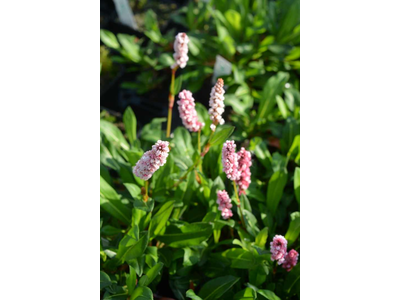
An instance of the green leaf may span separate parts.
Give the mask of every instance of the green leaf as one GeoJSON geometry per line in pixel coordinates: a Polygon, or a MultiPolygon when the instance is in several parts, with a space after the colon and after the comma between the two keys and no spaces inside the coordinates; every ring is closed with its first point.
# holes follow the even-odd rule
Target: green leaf
{"type": "Polygon", "coordinates": [[[255,241],[255,245],[263,249],[265,248],[265,246],[268,236],[268,229],[269,228],[265,227],[257,234],[255,241]]]}
{"type": "Polygon", "coordinates": [[[199,251],[193,250],[191,248],[187,247],[185,248],[184,249],[184,255],[183,266],[187,267],[190,266],[191,266],[199,262],[200,260],[200,255],[199,251]]]}
{"type": "Polygon", "coordinates": [[[203,299],[196,295],[194,291],[190,289],[186,291],[186,297],[189,298],[193,299],[194,300],[203,300],[203,299]]]}
{"type": "Polygon", "coordinates": [[[282,94],[285,83],[289,80],[289,74],[282,72],[278,72],[278,74],[269,78],[263,90],[262,96],[260,100],[260,105],[258,109],[257,120],[259,122],[268,117],[272,110],[276,102],[276,96],[282,94]]]}
{"type": "Polygon", "coordinates": [[[130,36],[126,34],[118,34],[118,39],[122,46],[124,51],[125,55],[134,62],[138,63],[141,59],[140,47],[138,43],[135,42],[135,38],[134,36],[130,36]]]}
{"type": "Polygon", "coordinates": [[[151,212],[153,210],[154,206],[154,199],[150,198],[149,198],[147,202],[145,202],[141,199],[134,198],[134,207],[137,209],[142,210],[147,212],[151,212]]]}
{"type": "Polygon", "coordinates": [[[130,299],[135,300],[153,300],[153,294],[150,288],[138,286],[134,291],[130,299]]]}
{"type": "Polygon", "coordinates": [[[168,67],[172,66],[175,62],[175,61],[172,56],[173,55],[166,53],[164,53],[160,55],[159,59],[159,63],[164,67],[168,67]]]}
{"type": "Polygon", "coordinates": [[[164,203],[157,213],[152,217],[149,228],[150,240],[161,233],[165,228],[168,220],[174,207],[174,201],[167,201],[169,202],[164,203]]]}
{"type": "Polygon", "coordinates": [[[285,236],[285,238],[288,242],[288,247],[297,239],[300,233],[300,212],[293,212],[290,217],[291,217],[291,221],[287,232],[285,236]]]}
{"type": "Polygon", "coordinates": [[[157,276],[161,270],[163,268],[164,264],[160,262],[158,262],[147,272],[145,276],[144,276],[140,279],[139,284],[141,286],[148,286],[157,276]]]}
{"type": "Polygon", "coordinates": [[[133,198],[137,198],[141,197],[141,191],[140,187],[134,184],[130,183],[124,183],[124,185],[127,189],[130,194],[133,198]]]}
{"type": "Polygon", "coordinates": [[[258,234],[259,230],[259,229],[257,226],[257,220],[253,214],[249,211],[245,209],[243,209],[243,215],[247,231],[253,236],[255,236],[258,234]]]}
{"type": "Polygon", "coordinates": [[[130,245],[124,248],[120,251],[122,252],[118,251],[117,256],[117,258],[121,258],[125,261],[129,261],[137,258],[143,255],[144,252],[147,247],[149,236],[148,232],[144,232],[146,233],[136,242],[131,240],[126,244],[130,245]]]}
{"type": "Polygon", "coordinates": [[[249,288],[245,288],[245,289],[235,294],[234,299],[235,300],[252,300],[256,299],[255,293],[253,289],[249,288]]]}
{"type": "Polygon", "coordinates": [[[116,218],[122,222],[127,225],[130,223],[130,210],[119,200],[111,200],[101,197],[100,198],[100,206],[106,211],[114,217],[116,218]]]}
{"type": "Polygon", "coordinates": [[[180,126],[180,127],[175,128],[173,141],[175,145],[174,148],[174,152],[186,157],[190,159],[194,151],[191,141],[191,137],[189,132],[185,128],[180,126]]]}
{"type": "Polygon", "coordinates": [[[237,11],[230,9],[225,12],[225,16],[228,27],[233,35],[237,38],[240,34],[242,29],[241,28],[241,15],[237,11]]]}
{"type": "Polygon", "coordinates": [[[281,300],[275,293],[269,290],[263,290],[259,289],[258,291],[257,289],[257,293],[263,296],[269,300],[281,300]]]}
{"type": "Polygon", "coordinates": [[[121,148],[127,150],[129,149],[129,145],[127,141],[125,139],[121,131],[113,124],[112,123],[105,120],[100,120],[100,130],[106,137],[108,141],[121,148]]]}
{"type": "Polygon", "coordinates": [[[120,196],[118,194],[105,179],[101,176],[100,177],[100,196],[109,200],[120,200],[120,196]]]}
{"type": "Polygon", "coordinates": [[[210,144],[211,146],[221,144],[225,142],[230,136],[233,132],[235,128],[234,126],[219,126],[218,128],[212,137],[210,141],[210,144]]]}
{"type": "Polygon", "coordinates": [[[141,139],[142,139],[149,142],[153,144],[162,138],[162,123],[167,121],[167,118],[153,118],[152,121],[144,126],[141,133],[141,139]]]}
{"type": "Polygon", "coordinates": [[[175,79],[174,86],[174,90],[172,92],[174,96],[178,94],[181,90],[181,89],[183,78],[182,74],[181,76],[179,76],[175,79]]]}
{"type": "Polygon", "coordinates": [[[126,282],[128,289],[128,294],[131,296],[136,286],[136,277],[137,279],[136,273],[133,267],[129,266],[129,276],[126,281],[126,282]]]}
{"type": "Polygon", "coordinates": [[[300,204],[300,168],[296,167],[295,169],[294,176],[294,188],[295,194],[298,204],[300,204]]]}
{"type": "Polygon", "coordinates": [[[300,149],[300,135],[296,135],[293,141],[290,149],[289,150],[287,154],[287,161],[289,161],[293,154],[296,155],[299,153],[300,149]]]}
{"type": "Polygon", "coordinates": [[[112,282],[109,276],[105,272],[101,271],[100,272],[100,290],[101,290],[106,287],[112,285],[112,282]]]}
{"type": "Polygon", "coordinates": [[[212,300],[217,299],[219,298],[229,290],[230,290],[235,283],[239,281],[240,278],[229,275],[227,276],[219,277],[211,280],[206,283],[201,289],[199,293],[199,296],[204,300],[212,300]]]}
{"type": "Polygon", "coordinates": [[[107,47],[115,49],[119,49],[120,47],[119,43],[118,43],[117,39],[113,33],[109,31],[102,29],[100,31],[100,38],[101,40],[107,47]]]}
{"type": "Polygon", "coordinates": [[[289,273],[286,277],[283,288],[286,293],[288,294],[300,279],[300,264],[297,264],[289,273]]]}
{"type": "Polygon", "coordinates": [[[269,181],[267,191],[267,207],[270,212],[274,215],[275,215],[278,205],[282,197],[283,191],[287,181],[287,171],[285,170],[279,170],[273,174],[269,181]]]}
{"type": "Polygon", "coordinates": [[[100,176],[100,204],[103,209],[109,213],[114,217],[126,224],[129,224],[131,219],[131,212],[129,208],[121,202],[120,197],[112,187],[100,176]]]}
{"type": "Polygon", "coordinates": [[[246,269],[252,269],[256,267],[257,267],[257,262],[253,254],[250,252],[246,250],[239,248],[232,248],[223,252],[222,255],[223,256],[231,260],[231,268],[246,269]]]}
{"type": "Polygon", "coordinates": [[[123,116],[123,120],[125,127],[126,132],[129,140],[132,145],[134,140],[135,141],[137,137],[136,134],[137,126],[137,122],[136,117],[132,109],[128,105],[128,107],[125,111],[123,116]]]}
{"type": "Polygon", "coordinates": [[[197,246],[202,242],[207,240],[210,236],[212,232],[212,225],[205,223],[191,223],[183,226],[179,228],[169,226],[164,234],[157,236],[157,240],[158,240],[174,248],[182,248],[192,246],[197,246]]]}
{"type": "Polygon", "coordinates": [[[283,118],[286,119],[288,116],[288,110],[286,106],[286,104],[282,97],[279,95],[276,96],[276,101],[280,112],[281,112],[283,118]]]}
{"type": "MultiPolygon", "coordinates": [[[[255,145],[254,152],[256,156],[260,161],[262,164],[266,169],[271,169],[272,157],[266,145],[265,141],[260,141],[259,143],[255,145]]],[[[256,141],[254,138],[254,142],[256,142],[256,141]]]]}

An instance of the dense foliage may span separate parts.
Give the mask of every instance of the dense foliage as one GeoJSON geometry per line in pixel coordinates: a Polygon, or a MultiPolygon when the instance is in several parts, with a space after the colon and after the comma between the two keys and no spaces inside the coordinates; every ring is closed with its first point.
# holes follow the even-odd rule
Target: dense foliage
{"type": "MultiPolygon", "coordinates": [[[[211,80],[216,54],[220,55],[232,63],[232,73],[221,77],[225,80],[225,104],[232,108],[224,112],[225,125],[218,125],[215,133],[210,129],[211,121],[206,106],[195,103],[199,121],[205,123],[200,135],[181,126],[175,129],[170,139],[166,137],[166,118],[155,118],[142,128],[138,128],[134,109],[128,107],[121,120],[111,116],[105,111],[101,113],[100,172],[101,236],[100,251],[101,261],[100,286],[102,299],[152,299],[162,296],[177,299],[298,299],[300,295],[300,262],[289,272],[271,258],[270,243],[275,235],[283,235],[288,243],[288,249],[294,249],[300,253],[300,156],[299,33],[299,0],[269,1],[264,0],[228,1],[212,1],[192,1],[171,17],[173,21],[186,27],[189,38],[189,60],[185,69],[179,70],[172,92],[173,96],[184,89],[194,92],[203,88],[204,82],[211,80]],[[227,140],[234,140],[238,150],[242,147],[252,152],[251,183],[248,189],[238,197],[233,185],[223,170],[222,147],[227,140]],[[148,196],[146,182],[133,174],[132,169],[140,159],[159,140],[168,141],[170,149],[166,162],[148,181],[148,196]],[[218,190],[226,190],[232,201],[232,218],[224,219],[218,209],[217,194],[218,190]]],[[[145,34],[148,39],[101,31],[101,40],[113,54],[112,61],[142,72],[135,82],[128,82],[123,85],[142,93],[169,79],[170,65],[174,64],[172,45],[176,32],[161,34],[154,11],[147,11],[145,21],[145,34]],[[158,75],[164,68],[169,71],[163,75],[158,75]]],[[[168,100],[160,99],[160,106],[168,106],[168,100]]]]}

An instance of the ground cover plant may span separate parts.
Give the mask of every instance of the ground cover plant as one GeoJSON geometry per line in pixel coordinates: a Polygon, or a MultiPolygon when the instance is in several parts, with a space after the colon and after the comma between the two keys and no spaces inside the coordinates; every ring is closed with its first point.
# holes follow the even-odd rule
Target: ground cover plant
{"type": "MultiPolygon", "coordinates": [[[[146,34],[155,44],[157,39],[163,48],[157,48],[164,57],[169,57],[164,64],[155,63],[151,72],[160,72],[169,80],[168,97],[159,101],[160,107],[169,107],[166,117],[148,120],[147,124],[139,129],[134,109],[128,107],[120,119],[103,110],[100,120],[100,291],[102,299],[251,299],[298,299],[300,295],[300,140],[299,53],[299,28],[297,14],[298,1],[237,1],[203,2],[191,2],[172,18],[188,27],[188,32],[177,32],[171,41],[157,38],[159,31],[153,26],[155,33],[151,33],[149,20],[146,34]],[[212,74],[192,71],[203,69],[208,56],[221,54],[233,64],[232,74],[221,77],[210,87],[204,83],[212,74]],[[198,102],[195,92],[206,88],[208,107],[198,102]],[[172,129],[173,107],[177,108],[181,126],[172,129]],[[221,51],[206,52],[207,46],[215,47],[221,51]]],[[[128,43],[103,30],[101,39],[114,50],[119,49],[121,57],[129,58],[128,43]]],[[[143,57],[133,64],[137,68],[147,68],[147,59],[143,57]]],[[[135,47],[144,56],[147,50],[138,43],[135,47]]]]}

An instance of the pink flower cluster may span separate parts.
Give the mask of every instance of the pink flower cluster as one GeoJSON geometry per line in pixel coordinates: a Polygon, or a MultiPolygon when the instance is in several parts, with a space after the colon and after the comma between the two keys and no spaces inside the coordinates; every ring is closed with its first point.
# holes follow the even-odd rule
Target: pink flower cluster
{"type": "Polygon", "coordinates": [[[283,264],[282,265],[282,267],[286,269],[289,273],[292,269],[297,263],[299,255],[297,251],[293,249],[288,252],[290,253],[287,253],[287,241],[283,236],[279,235],[275,235],[272,242],[270,244],[271,260],[273,261],[277,260],[279,265],[283,264]]]}
{"type": "Polygon", "coordinates": [[[180,101],[177,101],[178,105],[178,109],[184,126],[190,131],[192,132],[196,132],[200,130],[205,124],[201,122],[198,121],[198,118],[197,113],[195,109],[195,100],[192,96],[192,92],[185,90],[184,90],[179,93],[179,97],[180,101]]]}
{"type": "Polygon", "coordinates": [[[211,131],[215,131],[217,123],[218,124],[223,125],[225,122],[223,118],[222,119],[222,114],[224,111],[224,106],[225,108],[224,101],[224,94],[225,92],[223,87],[224,83],[223,79],[219,78],[217,82],[213,88],[210,94],[209,107],[210,105],[209,112],[210,118],[213,123],[210,125],[211,131]]]}
{"type": "Polygon", "coordinates": [[[239,179],[235,182],[238,184],[239,188],[239,195],[244,194],[251,182],[251,176],[250,167],[252,164],[251,158],[251,154],[248,150],[247,152],[243,146],[240,151],[237,153],[238,157],[238,163],[240,175],[239,179]]]}
{"type": "Polygon", "coordinates": [[[218,192],[217,190],[217,202],[219,205],[218,210],[222,211],[221,212],[222,217],[225,219],[227,219],[233,216],[231,208],[232,208],[231,200],[229,197],[228,193],[224,190],[223,191],[219,190],[218,192]]]}
{"type": "Polygon", "coordinates": [[[287,250],[287,241],[283,236],[279,235],[275,235],[272,242],[270,244],[271,260],[273,261],[277,260],[279,265],[283,263],[287,250]]]}
{"type": "Polygon", "coordinates": [[[189,39],[186,33],[178,33],[175,38],[174,46],[174,50],[175,52],[173,56],[176,62],[171,66],[171,70],[178,66],[181,68],[185,67],[189,59],[188,54],[188,47],[189,39]]]}
{"type": "Polygon", "coordinates": [[[236,148],[235,142],[227,140],[224,144],[223,146],[222,153],[222,158],[223,170],[226,174],[227,178],[231,180],[239,180],[240,178],[240,172],[238,162],[238,154],[235,152],[236,148]]]}
{"type": "Polygon", "coordinates": [[[133,173],[137,176],[144,180],[147,180],[151,178],[154,172],[158,170],[162,166],[166,163],[166,158],[168,157],[169,147],[169,142],[165,141],[158,140],[157,143],[152,146],[152,149],[144,153],[143,155],[133,168],[133,173]]]}
{"type": "Polygon", "coordinates": [[[298,255],[299,255],[297,251],[293,249],[292,249],[285,255],[285,259],[282,265],[282,267],[286,269],[288,272],[292,270],[292,269],[297,263],[298,259],[298,255]]]}

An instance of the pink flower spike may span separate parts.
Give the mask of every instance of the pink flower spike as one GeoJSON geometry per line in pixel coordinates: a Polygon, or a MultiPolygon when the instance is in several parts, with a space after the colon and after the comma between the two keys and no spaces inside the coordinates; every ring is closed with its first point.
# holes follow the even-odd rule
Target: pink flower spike
{"type": "Polygon", "coordinates": [[[168,156],[169,148],[169,142],[165,141],[158,140],[156,144],[152,146],[152,149],[144,153],[143,155],[133,168],[133,173],[137,176],[144,180],[147,180],[151,178],[154,172],[158,170],[162,166],[166,163],[166,160],[168,156]]]}
{"type": "Polygon", "coordinates": [[[224,190],[223,191],[219,190],[218,192],[217,190],[217,202],[219,205],[218,210],[222,211],[221,212],[221,214],[224,219],[228,219],[233,216],[231,209],[232,207],[231,200],[229,197],[228,193],[224,190]]]}
{"type": "Polygon", "coordinates": [[[240,178],[240,173],[238,163],[238,155],[239,154],[235,153],[236,147],[236,146],[234,141],[229,141],[229,140],[224,143],[222,151],[222,158],[223,170],[226,174],[227,178],[233,181],[235,180],[239,180],[240,178]]]}
{"type": "Polygon", "coordinates": [[[238,184],[239,188],[239,195],[243,194],[247,194],[245,192],[249,186],[251,182],[251,177],[250,166],[252,165],[251,158],[251,154],[248,150],[247,152],[243,146],[240,151],[236,154],[238,154],[238,168],[240,172],[240,178],[235,182],[238,184]]]}
{"type": "Polygon", "coordinates": [[[190,131],[192,132],[196,132],[200,130],[205,124],[201,122],[198,121],[198,118],[197,113],[195,109],[195,100],[192,96],[192,92],[185,90],[184,90],[179,93],[179,97],[180,101],[177,101],[178,105],[178,109],[184,126],[190,131]]]}
{"type": "Polygon", "coordinates": [[[283,236],[279,235],[275,235],[272,242],[270,244],[271,260],[273,261],[277,260],[279,265],[283,263],[285,261],[285,257],[287,250],[287,241],[283,236]]]}
{"type": "Polygon", "coordinates": [[[298,259],[299,254],[298,253],[296,250],[292,249],[286,254],[285,259],[282,265],[282,267],[286,269],[288,272],[291,271],[294,266],[296,266],[298,259]]]}
{"type": "Polygon", "coordinates": [[[189,59],[188,54],[188,47],[189,39],[186,33],[178,33],[175,38],[174,46],[174,50],[175,52],[173,55],[175,62],[171,67],[172,70],[178,66],[183,69],[186,65],[189,59]]]}
{"type": "Polygon", "coordinates": [[[225,92],[223,88],[224,83],[223,79],[219,78],[217,82],[213,88],[210,94],[209,107],[210,105],[209,112],[208,110],[212,124],[210,125],[211,131],[215,131],[217,123],[218,124],[223,125],[225,122],[223,118],[222,119],[222,114],[224,111],[224,96],[223,96],[225,92]]]}

